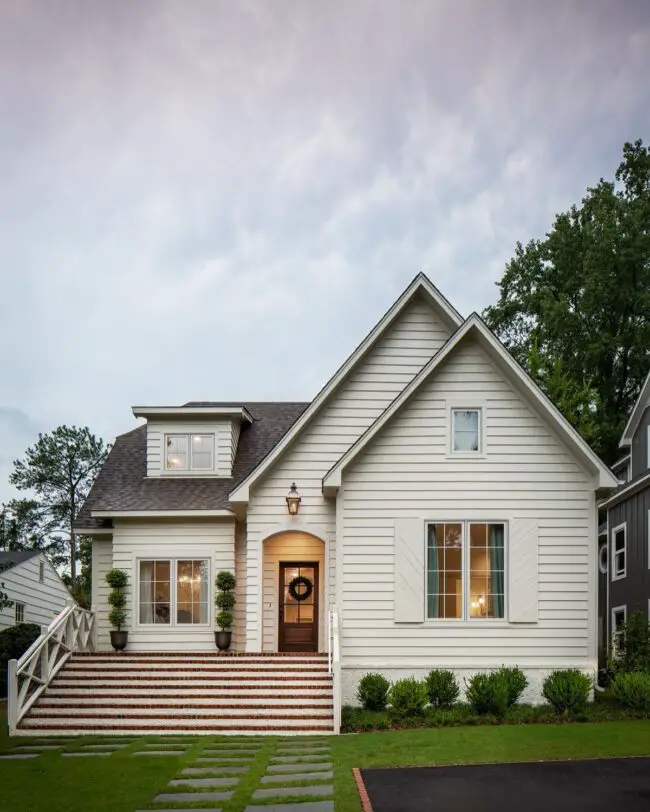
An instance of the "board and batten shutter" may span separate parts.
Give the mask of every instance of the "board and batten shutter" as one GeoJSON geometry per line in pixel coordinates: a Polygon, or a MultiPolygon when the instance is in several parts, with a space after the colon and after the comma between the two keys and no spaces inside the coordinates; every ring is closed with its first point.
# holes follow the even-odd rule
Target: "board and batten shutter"
{"type": "Polygon", "coordinates": [[[394,525],[394,621],[405,623],[420,623],[424,621],[425,544],[424,539],[424,522],[420,519],[397,519],[394,525]]]}
{"type": "Polygon", "coordinates": [[[509,621],[515,623],[533,623],[538,621],[538,524],[535,519],[515,518],[510,521],[508,552],[509,586],[509,621]]]}

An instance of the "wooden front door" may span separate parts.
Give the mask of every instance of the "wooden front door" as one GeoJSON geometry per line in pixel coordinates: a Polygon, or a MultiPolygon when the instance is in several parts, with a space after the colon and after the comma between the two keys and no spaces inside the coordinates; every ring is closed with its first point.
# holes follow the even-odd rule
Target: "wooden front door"
{"type": "Polygon", "coordinates": [[[319,592],[318,575],[318,563],[308,562],[279,562],[279,652],[318,652],[318,596],[319,592]]]}

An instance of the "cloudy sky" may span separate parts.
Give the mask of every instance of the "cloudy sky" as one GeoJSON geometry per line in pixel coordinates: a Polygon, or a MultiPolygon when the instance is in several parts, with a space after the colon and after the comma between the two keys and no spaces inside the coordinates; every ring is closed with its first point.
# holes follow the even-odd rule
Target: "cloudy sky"
{"type": "Polygon", "coordinates": [[[265,0],[39,0],[1,0],[0,13],[0,501],[12,493],[6,482],[11,463],[37,436],[61,423],[86,424],[107,439],[134,426],[131,404],[177,404],[189,399],[310,399],[416,273],[423,269],[464,315],[495,301],[497,280],[517,241],[543,235],[556,212],[579,200],[587,186],[613,174],[624,141],[650,137],[650,4],[645,0],[491,0],[265,0]]]}

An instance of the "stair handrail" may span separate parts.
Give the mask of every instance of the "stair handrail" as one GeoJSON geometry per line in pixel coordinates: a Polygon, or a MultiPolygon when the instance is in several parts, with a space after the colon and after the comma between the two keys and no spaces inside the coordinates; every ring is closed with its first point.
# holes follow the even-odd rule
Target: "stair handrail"
{"type": "Polygon", "coordinates": [[[341,673],[340,650],[340,634],[339,617],[337,608],[334,604],[330,609],[328,622],[330,633],[328,656],[329,672],[332,676],[333,692],[334,718],[334,732],[338,734],[340,731],[341,715],[341,673]]]}
{"type": "Polygon", "coordinates": [[[70,597],[65,607],[48,626],[41,626],[41,634],[18,660],[13,659],[8,662],[8,726],[10,735],[16,735],[19,722],[30,709],[73,653],[94,650],[95,630],[95,612],[80,606],[70,597]]]}

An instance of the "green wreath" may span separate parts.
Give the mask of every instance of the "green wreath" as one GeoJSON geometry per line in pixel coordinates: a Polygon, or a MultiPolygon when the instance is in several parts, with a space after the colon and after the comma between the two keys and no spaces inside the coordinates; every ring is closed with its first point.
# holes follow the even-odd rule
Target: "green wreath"
{"type": "Polygon", "coordinates": [[[306,600],[310,597],[313,591],[313,584],[311,580],[304,576],[298,576],[293,578],[288,586],[289,593],[293,599],[299,602],[306,600]],[[304,592],[298,592],[298,587],[304,586],[304,592]]]}

